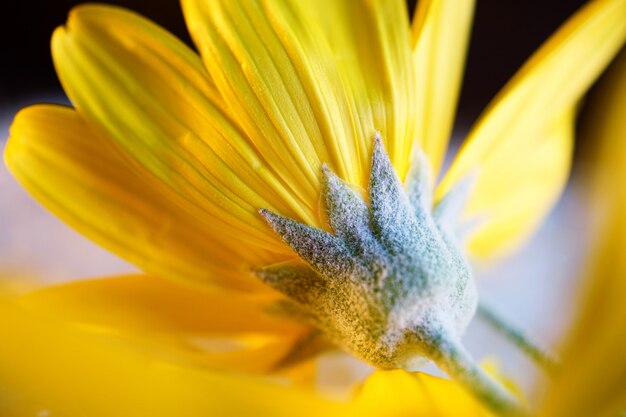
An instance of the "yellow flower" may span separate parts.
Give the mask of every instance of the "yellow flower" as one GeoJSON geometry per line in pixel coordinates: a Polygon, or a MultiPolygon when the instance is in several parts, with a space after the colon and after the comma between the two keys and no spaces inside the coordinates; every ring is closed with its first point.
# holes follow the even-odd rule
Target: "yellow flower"
{"type": "MultiPolygon", "coordinates": [[[[63,219],[99,243],[150,273],[219,287],[265,291],[266,287],[248,273],[250,268],[292,258],[294,254],[269,229],[257,211],[263,207],[315,226],[323,226],[319,205],[322,162],[356,187],[366,188],[374,132],[380,131],[396,170],[403,179],[409,167],[413,142],[417,141],[435,167],[440,167],[451,127],[471,13],[471,2],[463,2],[465,10],[453,2],[420,2],[411,32],[400,23],[408,19],[402,2],[349,2],[342,6],[320,2],[303,10],[289,2],[184,2],[182,6],[202,59],[159,27],[127,11],[107,6],[84,6],[74,9],[66,26],[56,30],[51,46],[59,77],[76,109],[42,105],[25,109],[15,118],[5,156],[9,168],[28,190],[63,219]]],[[[477,124],[437,192],[440,197],[468,172],[478,169],[475,188],[469,202],[468,214],[485,220],[470,242],[479,254],[502,250],[541,219],[561,190],[569,167],[573,110],[579,98],[611,58],[624,39],[623,1],[592,1],[539,50],[498,96],[477,124]]]]}
{"type": "Polygon", "coordinates": [[[423,374],[412,375],[402,371],[379,371],[370,376],[352,401],[331,400],[315,394],[310,390],[242,375],[217,371],[177,362],[161,350],[150,347],[117,343],[92,332],[63,323],[24,308],[14,299],[0,295],[0,334],[5,342],[0,345],[0,413],[11,417],[54,416],[127,417],[272,416],[395,416],[488,416],[470,395],[452,382],[423,374]]]}
{"type": "Polygon", "coordinates": [[[626,178],[626,88],[626,50],[622,52],[600,84],[588,106],[589,110],[585,136],[595,147],[594,173],[587,187],[591,189],[590,198],[596,235],[593,242],[592,260],[588,273],[590,279],[586,283],[586,292],[576,325],[569,336],[563,355],[564,365],[550,390],[543,415],[553,417],[562,417],[575,415],[604,417],[623,415],[626,411],[626,357],[623,352],[626,341],[626,303],[626,263],[623,255],[626,244],[626,190],[623,185],[626,178]]]}
{"type": "MultiPolygon", "coordinates": [[[[416,167],[436,177],[448,144],[473,6],[472,1],[421,1],[410,30],[405,6],[399,1],[319,1],[305,6],[298,1],[183,1],[183,9],[200,57],[159,27],[130,12],[108,6],[85,6],[74,9],[66,26],[54,32],[52,47],[57,72],[75,108],[41,105],[22,110],[15,119],[5,157],[12,172],[34,196],[73,227],[152,275],[201,285],[196,290],[144,277],[128,277],[51,289],[20,299],[21,308],[47,311],[79,323],[97,333],[119,333],[171,362],[164,371],[146,372],[155,385],[172,388],[173,401],[195,407],[205,378],[220,384],[211,372],[197,376],[199,365],[263,372],[307,354],[305,347],[315,342],[316,330],[263,313],[280,296],[251,273],[253,269],[292,260],[295,256],[280,236],[311,265],[321,249],[307,257],[282,223],[286,217],[316,228],[329,229],[319,200],[322,192],[327,206],[332,192],[323,191],[335,174],[374,201],[373,171],[389,158],[399,178],[408,183],[416,167]],[[205,342],[220,335],[235,338],[247,354],[215,353],[205,342]],[[170,387],[169,378],[181,378],[184,389],[170,387]],[[376,141],[378,135],[385,140],[386,153],[376,141]],[[259,208],[274,229],[274,234],[259,214],[259,208]]],[[[581,96],[615,54],[626,37],[626,0],[595,0],[577,14],[529,60],[478,121],[436,191],[437,206],[454,218],[441,223],[455,234],[459,221],[455,209],[468,176],[475,180],[462,217],[481,221],[468,238],[468,251],[477,256],[495,256],[514,248],[534,229],[557,198],[568,176],[576,106],[581,96]]],[[[80,335],[75,342],[83,365],[90,350],[129,366],[129,374],[143,373],[152,364],[123,349],[110,352],[80,335]]],[[[33,334],[22,334],[21,345],[58,331],[44,324],[33,334]]],[[[63,331],[52,352],[60,355],[71,346],[74,335],[63,331]]],[[[261,384],[259,402],[277,389],[261,384]]],[[[462,313],[470,317],[476,304],[472,297],[462,313]]],[[[7,347],[6,359],[20,355],[15,346],[7,347]]],[[[93,376],[99,380],[108,369],[96,366],[93,376]]],[[[135,387],[142,380],[129,377],[124,386],[135,387]]],[[[422,200],[424,212],[431,216],[433,205],[422,200]]],[[[466,316],[452,323],[463,331],[466,316]]],[[[463,263],[461,257],[445,259],[455,266],[463,263]]],[[[218,395],[236,387],[225,382],[218,395]]],[[[71,405],[63,404],[64,412],[71,413],[71,405]]],[[[445,240],[446,251],[456,247],[445,240]]],[[[6,317],[16,315],[9,305],[6,317]]],[[[28,389],[24,379],[15,385],[28,389]]],[[[6,334],[18,333],[14,324],[6,334]]]]}

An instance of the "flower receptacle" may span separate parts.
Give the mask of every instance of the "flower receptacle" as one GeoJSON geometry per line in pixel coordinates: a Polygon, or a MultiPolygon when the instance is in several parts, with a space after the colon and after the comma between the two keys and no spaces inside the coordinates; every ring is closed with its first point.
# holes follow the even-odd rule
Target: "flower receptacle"
{"type": "Polygon", "coordinates": [[[332,233],[296,222],[266,210],[261,210],[261,214],[273,229],[300,256],[300,260],[257,269],[256,274],[265,282],[288,297],[292,305],[290,310],[321,331],[333,343],[379,368],[389,369],[414,367],[417,356],[433,357],[430,351],[434,340],[442,337],[441,329],[459,338],[476,311],[477,293],[470,269],[454,239],[432,214],[432,192],[426,166],[423,162],[408,174],[407,191],[403,187],[384,148],[381,137],[375,139],[369,187],[369,207],[357,192],[333,173],[327,166],[323,167],[323,196],[332,233]]]}

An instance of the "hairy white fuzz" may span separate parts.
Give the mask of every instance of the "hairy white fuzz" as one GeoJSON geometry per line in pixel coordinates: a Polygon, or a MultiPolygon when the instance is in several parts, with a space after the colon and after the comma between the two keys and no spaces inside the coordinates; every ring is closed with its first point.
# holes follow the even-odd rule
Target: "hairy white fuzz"
{"type": "Polygon", "coordinates": [[[465,260],[448,225],[442,223],[450,211],[450,201],[433,212],[431,187],[425,158],[419,158],[407,179],[405,191],[385,151],[381,138],[376,136],[369,185],[369,207],[358,194],[328,168],[323,168],[323,196],[332,233],[305,225],[266,210],[259,211],[272,228],[305,262],[290,262],[259,269],[255,271],[262,280],[287,296],[290,300],[284,308],[316,327],[333,343],[379,368],[411,368],[418,357],[437,358],[439,349],[448,341],[456,344],[476,310],[477,295],[470,267],[465,260]]]}

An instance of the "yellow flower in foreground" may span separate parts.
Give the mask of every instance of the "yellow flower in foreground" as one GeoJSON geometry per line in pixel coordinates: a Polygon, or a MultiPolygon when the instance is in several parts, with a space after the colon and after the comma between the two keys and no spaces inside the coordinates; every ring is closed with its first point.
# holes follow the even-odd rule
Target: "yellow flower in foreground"
{"type": "Polygon", "coordinates": [[[488,416],[470,395],[452,382],[423,374],[412,375],[402,371],[379,371],[370,376],[352,401],[329,400],[302,388],[292,387],[247,376],[204,369],[172,361],[170,356],[150,348],[122,344],[25,309],[14,299],[0,297],[0,336],[11,343],[0,343],[0,412],[11,417],[54,416],[129,417],[270,416],[408,416],[488,416]]]}
{"type": "Polygon", "coordinates": [[[596,238],[593,261],[590,270],[587,295],[577,325],[570,336],[563,357],[564,365],[549,394],[544,415],[548,417],[585,416],[604,417],[625,415],[626,411],[626,356],[624,352],[626,340],[626,261],[624,254],[626,243],[626,126],[626,51],[623,51],[604,78],[589,105],[587,137],[600,145],[595,160],[595,174],[590,182],[592,207],[596,216],[598,233],[596,238]]]}
{"type": "MultiPolygon", "coordinates": [[[[75,321],[95,332],[127,337],[171,362],[168,373],[201,365],[262,372],[293,363],[324,347],[315,326],[333,343],[381,367],[406,367],[416,352],[402,350],[414,345],[495,408],[509,408],[508,399],[482,375],[456,341],[477,305],[471,273],[456,242],[461,221],[479,220],[468,240],[468,251],[476,256],[494,256],[513,248],[537,225],[558,197],[569,171],[575,109],[580,98],[617,51],[626,36],[626,0],[594,0],[570,20],[529,60],[479,120],[435,193],[435,208],[428,197],[447,147],[473,6],[472,2],[421,1],[409,31],[407,11],[401,1],[320,1],[305,6],[297,1],[183,1],[183,9],[201,58],[159,27],[130,12],[107,6],[84,6],[73,10],[66,27],[56,30],[51,44],[57,72],[75,108],[39,105],[23,110],[15,119],[5,157],[11,170],[33,195],[71,225],[109,249],[156,276],[199,284],[197,291],[142,277],[73,284],[24,297],[21,308],[47,311],[75,321]],[[394,284],[370,305],[369,286],[323,292],[328,282],[314,281],[334,275],[361,278],[374,270],[376,280],[394,284]],[[418,242],[419,277],[438,297],[413,302],[419,284],[401,275],[415,266],[403,251],[412,237],[418,242]],[[239,344],[243,352],[219,352],[209,343],[221,335],[239,344]],[[263,312],[278,306],[308,324],[296,324],[263,312]],[[370,269],[350,263],[357,248],[370,269]],[[291,304],[275,303],[281,297],[258,277],[292,299],[291,304]],[[315,271],[293,263],[295,250],[315,271]],[[408,323],[421,329],[416,335],[397,325],[408,323]],[[366,246],[371,231],[379,241],[366,246]],[[358,222],[371,210],[373,221],[358,222]],[[371,208],[361,200],[368,189],[371,208]],[[335,235],[320,231],[329,223],[335,235]],[[387,353],[387,335],[395,338],[387,353]],[[405,235],[414,225],[419,234],[405,235]]],[[[82,356],[92,349],[81,338],[76,343],[82,356]]],[[[131,370],[138,372],[151,364],[139,361],[131,370]]],[[[57,354],[70,345],[62,336],[57,354]]],[[[119,362],[131,362],[124,350],[119,362]]]]}

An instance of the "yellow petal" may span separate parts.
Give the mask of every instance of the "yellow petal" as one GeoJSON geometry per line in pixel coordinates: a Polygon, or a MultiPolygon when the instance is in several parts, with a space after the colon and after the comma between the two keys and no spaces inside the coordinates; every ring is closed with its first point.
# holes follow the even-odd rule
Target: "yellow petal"
{"type": "Polygon", "coordinates": [[[470,240],[470,250],[481,257],[509,251],[529,235],[551,207],[560,193],[567,177],[570,165],[572,136],[569,131],[574,106],[619,49],[626,37],[626,0],[597,0],[591,2],[576,14],[544,44],[500,93],[474,127],[438,191],[439,198],[460,180],[476,171],[477,179],[466,213],[485,222],[470,240]]]}
{"type": "Polygon", "coordinates": [[[474,9],[474,0],[457,1],[453,0],[423,0],[418,2],[412,24],[413,46],[413,56],[417,82],[415,89],[418,107],[414,117],[417,128],[417,136],[426,155],[428,156],[435,174],[438,172],[445,155],[453,124],[462,78],[474,9]]]}
{"type": "Polygon", "coordinates": [[[416,133],[415,118],[417,99],[415,92],[416,78],[411,55],[411,37],[408,25],[403,24],[409,20],[405,2],[394,0],[323,0],[306,6],[303,16],[311,16],[309,26],[322,26],[323,32],[315,36],[325,40],[330,46],[333,58],[330,65],[338,68],[349,108],[351,120],[356,129],[357,140],[366,141],[360,148],[362,169],[367,179],[371,161],[371,149],[372,129],[378,130],[383,137],[392,162],[401,179],[406,174],[416,133]]]}
{"type": "Polygon", "coordinates": [[[396,371],[377,371],[368,378],[358,392],[353,405],[358,410],[357,414],[364,416],[415,417],[470,417],[477,416],[486,417],[492,415],[481,407],[475,399],[458,385],[451,381],[421,373],[411,373],[398,370],[396,371]]]}
{"type": "Polygon", "coordinates": [[[236,125],[197,55],[164,30],[136,14],[115,7],[87,5],[73,9],[66,26],[56,29],[52,41],[52,51],[56,69],[67,93],[81,116],[99,132],[103,132],[134,161],[141,165],[174,192],[184,197],[183,203],[197,207],[229,226],[230,230],[214,237],[219,239],[238,234],[246,237],[250,242],[278,247],[279,241],[267,229],[257,212],[259,208],[266,207],[297,218],[312,221],[312,208],[295,199],[285,188],[282,178],[274,173],[271,166],[236,125]]]}
{"type": "Polygon", "coordinates": [[[152,417],[241,416],[294,416],[294,409],[301,416],[343,415],[344,406],[318,397],[310,392],[223,372],[203,370],[169,362],[167,357],[141,348],[134,348],[99,335],[88,334],[61,324],[50,318],[24,310],[3,297],[0,301],[0,368],[0,411],[2,415],[21,417],[41,415],[72,417],[127,417],[148,416],[152,417]]]}
{"type": "Polygon", "coordinates": [[[406,171],[413,135],[413,73],[411,68],[410,43],[405,5],[400,0],[329,1],[303,2],[288,0],[270,2],[265,0],[238,2],[222,0],[205,1],[185,0],[183,6],[188,26],[218,89],[255,145],[274,167],[292,186],[292,191],[305,201],[317,202],[321,164],[326,163],[347,181],[364,187],[369,168],[369,161],[375,130],[381,131],[396,167],[402,176],[406,171]]]}
{"type": "Polygon", "coordinates": [[[589,197],[597,231],[592,247],[593,253],[586,296],[577,321],[567,341],[561,372],[552,387],[547,399],[543,415],[553,417],[580,415],[589,415],[604,417],[622,415],[626,409],[626,356],[623,351],[626,344],[626,260],[623,253],[626,246],[626,191],[623,186],[626,180],[626,77],[626,52],[622,52],[615,64],[600,84],[589,104],[589,113],[584,120],[588,121],[584,136],[587,142],[599,148],[598,156],[595,161],[595,171],[589,197]]]}
{"type": "Polygon", "coordinates": [[[534,148],[526,150],[523,174],[521,165],[513,164],[506,166],[500,164],[497,175],[483,181],[484,186],[478,183],[469,203],[468,211],[474,209],[483,201],[489,201],[491,205],[482,207],[480,212],[472,212],[472,216],[477,216],[477,225],[469,243],[472,254],[482,257],[494,256],[512,250],[519,243],[521,238],[526,236],[537,227],[559,196],[567,180],[571,163],[576,111],[574,107],[553,120],[553,125],[548,127],[539,135],[534,148]]]}
{"type": "Polygon", "coordinates": [[[214,219],[196,216],[182,209],[180,194],[161,194],[152,182],[144,180],[150,176],[137,166],[131,168],[121,156],[113,151],[101,137],[95,134],[72,109],[56,106],[39,105],[22,110],[13,123],[5,154],[7,166],[26,189],[55,214],[93,240],[148,272],[161,276],[234,288],[265,289],[249,272],[249,265],[271,263],[272,256],[246,249],[245,236],[233,235],[228,226],[214,219]]]}
{"type": "Polygon", "coordinates": [[[308,332],[306,328],[286,319],[271,315],[265,311],[273,300],[266,297],[261,298],[230,293],[203,292],[152,277],[139,275],[95,280],[87,280],[45,288],[20,297],[20,304],[44,316],[51,317],[69,322],[85,330],[125,340],[149,350],[157,350],[170,354],[186,363],[209,366],[213,369],[225,369],[252,372],[269,372],[290,351],[298,339],[308,332]]]}

